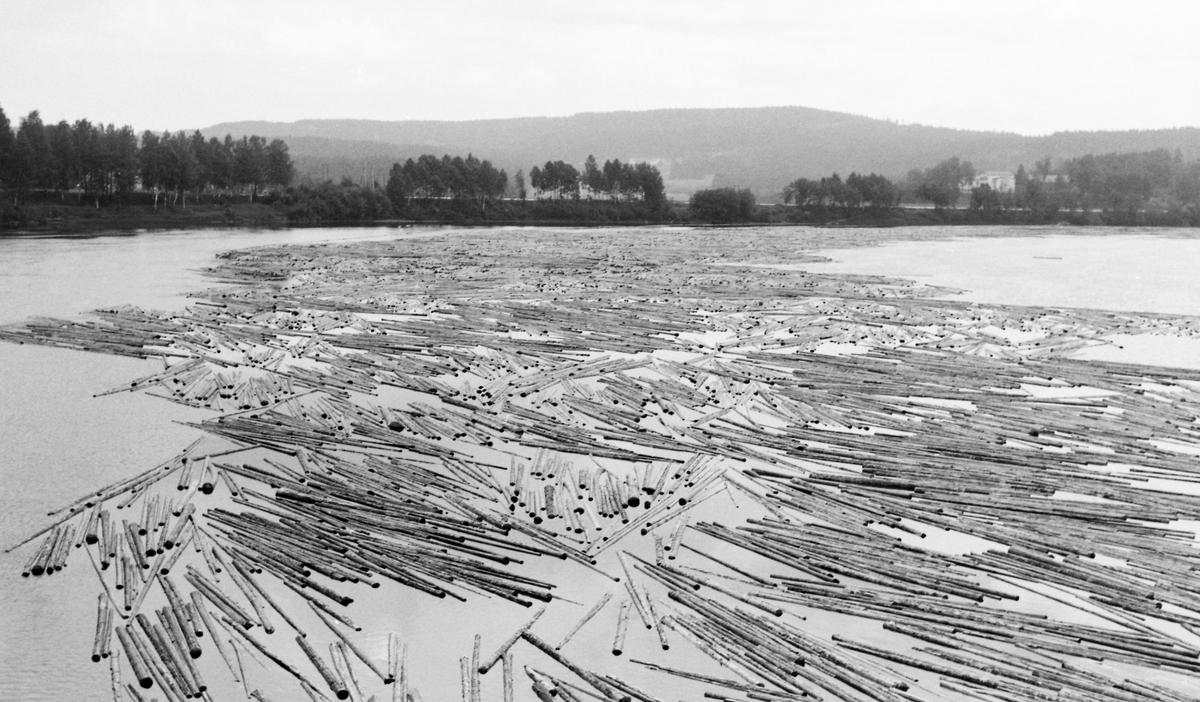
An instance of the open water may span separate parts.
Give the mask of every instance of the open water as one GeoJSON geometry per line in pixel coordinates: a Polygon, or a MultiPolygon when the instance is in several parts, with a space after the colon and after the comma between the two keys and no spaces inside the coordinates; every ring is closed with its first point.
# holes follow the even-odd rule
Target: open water
{"type": "MultiPolygon", "coordinates": [[[[997,236],[993,227],[987,237],[971,237],[971,227],[948,230],[963,235],[943,240],[898,242],[875,247],[827,249],[820,252],[832,261],[799,266],[813,272],[866,274],[905,278],[964,291],[955,298],[985,303],[1095,309],[1200,316],[1200,234],[1192,230],[1114,230],[1078,228],[1065,235],[1056,227],[1014,229],[1014,237],[997,236]]],[[[1085,349],[1077,358],[1200,369],[1200,340],[1159,335],[1114,335],[1112,345],[1085,349]]]]}

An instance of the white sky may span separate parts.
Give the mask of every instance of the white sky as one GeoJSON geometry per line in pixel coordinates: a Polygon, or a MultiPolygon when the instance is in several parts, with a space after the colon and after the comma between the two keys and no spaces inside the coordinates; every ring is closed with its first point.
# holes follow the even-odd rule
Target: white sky
{"type": "Polygon", "coordinates": [[[37,108],[47,122],[83,118],[158,130],[204,127],[218,122],[254,119],[286,121],[308,118],[471,119],[663,108],[799,105],[930,125],[1039,134],[1063,130],[1200,126],[1200,3],[1193,0],[525,0],[203,1],[97,0],[0,0],[0,105],[12,121],[37,108]]]}

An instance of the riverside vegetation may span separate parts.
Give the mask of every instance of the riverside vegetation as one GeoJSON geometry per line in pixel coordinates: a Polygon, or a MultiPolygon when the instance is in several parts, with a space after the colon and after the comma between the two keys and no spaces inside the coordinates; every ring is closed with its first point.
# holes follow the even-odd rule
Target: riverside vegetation
{"type": "Polygon", "coordinates": [[[655,222],[734,223],[797,223],[849,225],[1039,223],[1200,226],[1200,161],[1185,162],[1179,150],[1087,155],[1055,162],[1047,156],[1028,170],[1020,165],[1012,192],[969,186],[976,172],[971,163],[952,157],[924,170],[914,169],[895,181],[877,173],[794,179],[777,194],[782,203],[761,205],[749,189],[715,188],[695,192],[687,204],[669,202],[660,171],[651,163],[587,158],[580,169],[559,159],[510,175],[484,158],[428,154],[393,165],[384,181],[321,181],[296,172],[285,141],[254,136],[205,139],[201,133],[135,133],[130,126],[95,125],[86,120],[45,126],[36,110],[21,120],[15,131],[0,108],[0,192],[4,192],[0,228],[81,229],[241,225],[264,226],[388,221],[460,223],[556,223],[606,224],[655,222]],[[932,211],[902,207],[902,203],[930,203],[932,211]]]}

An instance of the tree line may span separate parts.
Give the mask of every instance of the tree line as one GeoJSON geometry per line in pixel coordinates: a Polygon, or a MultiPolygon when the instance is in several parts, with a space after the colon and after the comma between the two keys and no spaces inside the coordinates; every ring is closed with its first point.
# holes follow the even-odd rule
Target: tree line
{"type": "Polygon", "coordinates": [[[543,166],[531,167],[529,182],[521,169],[510,179],[507,172],[472,154],[459,156],[424,154],[390,166],[386,182],[360,185],[347,177],[337,184],[329,181],[312,185],[303,184],[273,193],[263,201],[284,211],[289,220],[296,223],[396,219],[461,223],[486,222],[555,222],[604,223],[660,221],[668,212],[662,176],[654,165],[610,160],[601,168],[594,157],[588,157],[582,172],[563,161],[549,161],[543,166]],[[529,200],[529,185],[535,189],[535,199],[529,200]]]}
{"type": "Polygon", "coordinates": [[[1063,214],[1082,213],[1101,214],[1106,223],[1134,223],[1142,214],[1169,215],[1168,219],[1183,224],[1200,222],[1200,161],[1185,162],[1179,150],[1172,154],[1164,148],[1151,151],[1127,153],[1089,154],[1060,161],[1056,165],[1050,156],[1040,159],[1028,170],[1023,163],[1016,171],[1013,190],[1001,192],[984,185],[969,188],[968,210],[991,212],[1027,212],[1044,219],[1063,214]]]}
{"type": "Polygon", "coordinates": [[[893,208],[900,203],[900,191],[896,184],[884,176],[873,173],[866,175],[852,173],[844,180],[835,172],[832,176],[814,180],[799,178],[785,187],[783,194],[785,203],[806,207],[836,207],[853,209],[864,208],[876,210],[893,208]]]}
{"type": "Polygon", "coordinates": [[[618,159],[606,160],[601,167],[594,155],[589,155],[584,162],[582,172],[570,164],[560,161],[547,161],[542,167],[534,166],[530,171],[530,182],[539,198],[548,196],[560,199],[567,198],[578,200],[586,194],[587,199],[603,198],[613,202],[637,200],[650,204],[652,208],[661,207],[666,201],[665,186],[660,172],[654,165],[644,162],[622,162],[618,159]]]}
{"type": "Polygon", "coordinates": [[[916,169],[910,170],[897,186],[903,199],[931,203],[938,209],[955,206],[966,187],[970,189],[977,172],[971,162],[962,160],[957,155],[924,170],[916,169]]]}
{"type": "Polygon", "coordinates": [[[953,156],[925,169],[913,169],[895,182],[875,173],[866,176],[852,174],[843,181],[837,174],[815,180],[801,178],[791,183],[783,190],[783,202],[809,208],[873,209],[884,210],[898,206],[902,202],[926,202],[938,209],[953,207],[965,198],[968,211],[1026,211],[1039,216],[1051,216],[1058,212],[1073,213],[1097,212],[1130,217],[1138,213],[1179,213],[1186,218],[1200,219],[1200,161],[1185,162],[1180,152],[1161,149],[1146,152],[1090,154],[1056,162],[1049,156],[1037,161],[1031,169],[1021,164],[1014,175],[1014,188],[1001,191],[986,185],[975,185],[976,170],[972,163],[953,156]]]}
{"type": "Polygon", "coordinates": [[[656,167],[647,163],[622,163],[619,159],[607,160],[601,168],[594,156],[589,156],[580,170],[562,160],[548,161],[542,166],[532,166],[527,180],[523,170],[516,172],[511,184],[505,170],[495,168],[490,161],[480,159],[471,154],[466,157],[427,154],[391,167],[385,189],[389,198],[398,209],[402,210],[414,204],[427,206],[442,200],[474,202],[481,209],[505,197],[526,201],[531,185],[536,199],[580,201],[585,193],[588,200],[599,198],[612,202],[644,202],[653,210],[665,206],[666,198],[662,176],[656,167]]]}
{"type": "Polygon", "coordinates": [[[45,124],[36,110],[21,118],[15,132],[5,112],[0,107],[0,188],[13,191],[15,201],[21,201],[34,191],[52,191],[64,197],[69,193],[93,200],[98,207],[101,198],[109,199],[139,190],[153,193],[155,207],[160,194],[169,194],[185,204],[187,195],[215,192],[248,194],[252,201],[265,186],[287,187],[296,173],[284,141],[277,139],[268,141],[260,136],[213,138],[206,139],[198,130],[194,134],[146,131],[139,138],[131,126],[94,124],[85,118],[72,123],[45,124]]]}
{"type": "MultiPolygon", "coordinates": [[[[269,192],[264,202],[297,214],[298,221],[357,220],[397,216],[432,221],[513,220],[659,221],[671,215],[661,172],[651,162],[599,161],[590,154],[580,168],[559,159],[510,175],[476,156],[423,155],[392,166],[385,185],[373,184],[353,193],[353,184],[290,187],[296,172],[285,142],[256,136],[207,138],[199,132],[136,132],[130,127],[81,121],[45,124],[36,110],[12,124],[0,108],[0,190],[11,192],[13,205],[22,203],[33,193],[77,196],[77,202],[127,202],[134,191],[157,207],[162,196],[177,204],[205,194],[244,195],[252,201],[269,192]],[[521,209],[531,193],[535,202],[521,209]]],[[[877,173],[795,179],[782,190],[782,200],[796,209],[763,216],[750,190],[719,188],[695,192],[688,206],[696,221],[729,222],[782,216],[804,221],[893,212],[901,202],[928,202],[941,211],[967,199],[967,212],[1001,221],[1006,216],[1048,222],[1059,214],[1104,214],[1104,222],[1134,222],[1144,213],[1166,213],[1181,223],[1200,224],[1200,161],[1185,162],[1181,153],[1159,149],[1145,152],[1093,154],[1057,161],[1047,157],[1016,171],[1014,189],[1001,192],[985,185],[974,187],[975,167],[956,156],[892,180],[877,173]]]]}
{"type": "Polygon", "coordinates": [[[725,224],[751,221],[756,215],[756,198],[749,189],[737,189],[729,187],[699,190],[692,194],[689,200],[689,211],[693,219],[703,222],[725,224]]]}
{"type": "Polygon", "coordinates": [[[214,137],[205,140],[199,130],[190,135],[183,132],[156,134],[147,130],[142,136],[140,156],[142,188],[155,193],[155,204],[159,193],[172,193],[176,201],[190,192],[197,194],[214,191],[245,193],[252,202],[264,187],[273,185],[285,188],[291,184],[295,171],[285,142],[279,139],[269,141],[256,135],[235,139],[228,134],[222,141],[214,137]]]}
{"type": "MultiPolygon", "coordinates": [[[[782,193],[784,204],[795,205],[797,209],[825,216],[835,213],[839,216],[865,210],[878,214],[892,210],[901,202],[901,192],[898,185],[883,175],[852,173],[844,179],[835,173],[819,179],[798,178],[785,186],[782,193]]],[[[720,224],[772,219],[757,207],[755,195],[749,190],[724,187],[699,190],[690,196],[688,208],[693,220],[720,224]]]]}
{"type": "Polygon", "coordinates": [[[401,210],[415,199],[424,201],[445,199],[458,200],[467,200],[477,203],[482,209],[488,203],[504,196],[508,188],[508,174],[502,169],[496,169],[490,161],[480,159],[469,153],[467,157],[443,155],[440,159],[433,155],[427,154],[414,159],[408,159],[403,165],[396,163],[391,167],[385,189],[389,199],[401,210]]]}
{"type": "Polygon", "coordinates": [[[1128,214],[1143,211],[1180,211],[1195,216],[1200,214],[1200,161],[1185,162],[1178,149],[1172,154],[1163,148],[1149,152],[1088,155],[1064,160],[1055,169],[1049,156],[1036,163],[1030,172],[1022,165],[1016,173],[1016,188],[1011,198],[1003,200],[1000,204],[1018,208],[1044,211],[1099,210],[1107,212],[1128,214]]]}

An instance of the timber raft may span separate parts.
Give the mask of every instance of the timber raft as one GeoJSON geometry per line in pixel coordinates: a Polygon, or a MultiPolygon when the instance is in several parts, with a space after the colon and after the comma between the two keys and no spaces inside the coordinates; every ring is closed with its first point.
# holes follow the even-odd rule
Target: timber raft
{"type": "Polygon", "coordinates": [[[120,307],[81,321],[38,319],[0,329],[0,339],[161,360],[159,371],[107,392],[143,392],[217,413],[194,426],[206,435],[167,462],[95,490],[50,515],[47,527],[24,541],[27,577],[52,577],[73,561],[89,561],[100,584],[92,661],[109,662],[114,700],[213,698],[207,681],[227,675],[252,699],[421,700],[422,671],[410,665],[410,651],[435,644],[437,633],[378,631],[383,614],[355,608],[363,592],[390,587],[406,602],[489,600],[530,614],[505,639],[475,642],[457,661],[463,702],[515,698],[519,671],[532,699],[667,701],[677,688],[718,700],[1113,700],[1167,702],[1200,698],[1200,552],[1184,521],[1200,519],[1200,498],[1177,488],[1200,483],[1200,371],[1072,360],[1071,353],[1116,334],[1200,335],[1200,319],[1167,315],[971,304],[942,298],[952,291],[877,277],[824,275],[752,265],[804,262],[827,235],[800,230],[495,230],[342,246],[275,247],[226,253],[211,274],[226,283],[179,315],[120,307]],[[255,688],[250,660],[283,672],[291,688],[255,688]],[[598,598],[570,600],[582,580],[600,583],[598,598]],[[588,649],[577,633],[604,628],[588,649]]]}

